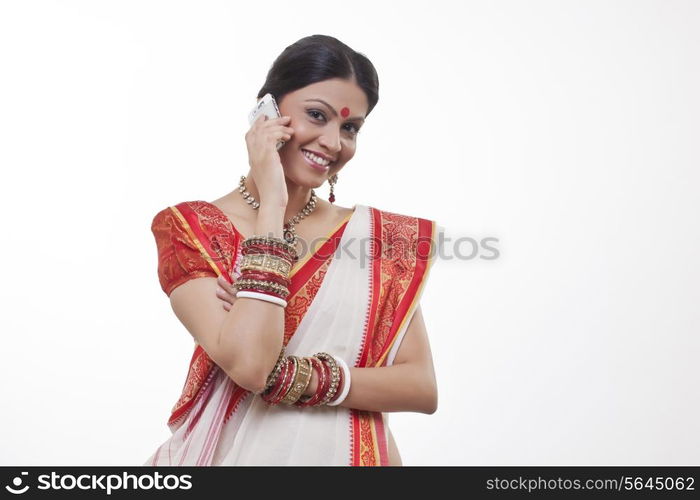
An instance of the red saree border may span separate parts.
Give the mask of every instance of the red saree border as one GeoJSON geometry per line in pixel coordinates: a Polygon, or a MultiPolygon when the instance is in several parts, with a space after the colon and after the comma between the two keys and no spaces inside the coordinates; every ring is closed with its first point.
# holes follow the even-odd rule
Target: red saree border
{"type": "Polygon", "coordinates": [[[371,423],[374,438],[373,442],[375,445],[375,449],[378,450],[379,456],[379,461],[380,465],[389,465],[388,450],[388,439],[386,435],[382,412],[371,412],[373,419],[371,423]],[[384,442],[384,445],[380,444],[384,442]]]}
{"type": "Polygon", "coordinates": [[[302,261],[298,261],[293,267],[290,273],[289,299],[293,298],[296,294],[316,273],[321,266],[325,265],[336,251],[338,247],[346,226],[353,214],[351,213],[331,231],[330,235],[326,241],[312,252],[302,261]],[[325,258],[319,258],[318,255],[325,255],[325,258]]]}
{"type": "Polygon", "coordinates": [[[213,363],[201,346],[197,343],[190,362],[188,372],[180,397],[171,411],[167,424],[169,428],[173,431],[179,426],[181,420],[188,414],[191,409],[196,396],[206,385],[204,381],[209,378],[213,363]]]}
{"type": "MultiPolygon", "coordinates": [[[[370,207],[371,242],[380,242],[379,254],[373,247],[370,253],[372,260],[370,282],[370,310],[367,318],[361,351],[355,366],[359,367],[372,366],[378,367],[383,365],[402,328],[417,306],[420,295],[435,257],[436,244],[435,239],[437,226],[434,221],[385,212],[370,207]],[[402,257],[392,262],[391,257],[383,258],[387,249],[391,249],[393,240],[399,236],[410,237],[411,246],[405,245],[403,249],[411,248],[402,257]],[[425,237],[430,237],[431,247],[428,256],[422,255],[418,247],[425,237]],[[407,284],[404,276],[407,267],[412,267],[412,274],[407,284]],[[389,315],[392,320],[387,330],[385,317],[389,315]],[[392,302],[397,300],[398,295],[398,301],[392,310],[392,302]],[[381,309],[383,318],[377,315],[381,309]],[[411,257],[415,257],[414,262],[409,262],[411,257]],[[384,279],[387,283],[383,286],[384,279]]],[[[351,466],[388,466],[388,439],[381,412],[370,412],[351,409],[351,466]]]]}
{"type": "Polygon", "coordinates": [[[383,242],[382,241],[383,235],[381,219],[381,211],[370,207],[370,238],[371,246],[369,254],[371,259],[370,272],[370,298],[369,311],[366,320],[362,343],[362,347],[355,366],[367,366],[367,360],[369,353],[368,345],[371,345],[371,338],[368,342],[368,337],[373,330],[377,320],[377,314],[379,310],[379,305],[381,297],[381,284],[382,280],[381,267],[382,262],[381,255],[377,253],[382,251],[383,242]]]}
{"type": "MultiPolygon", "coordinates": [[[[397,334],[412,314],[418,304],[418,300],[423,288],[427,282],[429,271],[434,259],[429,257],[423,258],[419,256],[416,261],[415,273],[401,303],[397,309],[396,315],[391,328],[391,334],[385,345],[382,348],[382,353],[376,361],[375,366],[383,366],[390,351],[397,339],[397,334]]],[[[431,253],[428,255],[435,255],[432,252],[436,248],[434,239],[437,225],[432,221],[418,218],[418,242],[427,235],[431,238],[431,253]]]]}
{"type": "MultiPolygon", "coordinates": [[[[191,358],[187,375],[181,395],[172,410],[167,424],[172,430],[176,428],[180,422],[191,410],[197,395],[206,387],[205,381],[210,381],[210,376],[214,363],[201,346],[195,341],[195,349],[191,358]]],[[[211,256],[216,255],[200,226],[197,214],[187,202],[183,202],[169,208],[181,223],[191,240],[197,247],[201,254],[217,275],[226,277],[227,274],[211,256]]],[[[234,255],[237,250],[238,240],[236,240],[236,248],[234,248],[234,255]]]]}

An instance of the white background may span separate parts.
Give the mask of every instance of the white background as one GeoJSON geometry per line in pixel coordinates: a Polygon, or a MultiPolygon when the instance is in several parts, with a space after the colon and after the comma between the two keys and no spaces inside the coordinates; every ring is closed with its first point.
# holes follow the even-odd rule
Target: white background
{"type": "Polygon", "coordinates": [[[3,230],[0,234],[2,331],[0,455],[1,465],[141,465],[170,433],[165,423],[183,385],[193,341],[173,313],[156,277],[157,254],[149,223],[158,210],[184,200],[213,200],[235,188],[248,167],[244,137],[248,113],[275,57],[289,44],[312,33],[332,35],[371,58],[380,76],[380,99],[358,140],[359,152],[339,176],[336,204],[348,207],[358,203],[439,221],[448,237],[497,238],[498,258],[483,250],[474,259],[436,261],[422,300],[439,383],[439,409],[435,414],[393,413],[389,418],[405,465],[607,465],[696,464],[700,463],[699,339],[700,239],[698,221],[700,106],[700,3],[688,1],[372,2],[346,2],[7,1],[0,4],[0,188],[3,230]]]}

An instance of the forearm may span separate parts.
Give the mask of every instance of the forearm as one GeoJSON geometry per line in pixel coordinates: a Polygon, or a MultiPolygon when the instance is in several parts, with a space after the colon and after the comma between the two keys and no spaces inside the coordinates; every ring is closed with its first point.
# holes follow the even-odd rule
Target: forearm
{"type": "MultiPolygon", "coordinates": [[[[435,412],[437,407],[437,388],[433,377],[427,375],[427,371],[415,364],[405,363],[384,367],[376,367],[366,368],[350,367],[351,379],[350,390],[345,400],[338,406],[368,411],[391,412],[399,412],[404,411],[431,414],[435,412]]],[[[318,382],[315,372],[305,394],[310,395],[315,392],[318,382]]]]}
{"type": "MultiPolygon", "coordinates": [[[[229,361],[227,371],[234,380],[247,389],[255,391],[262,390],[266,376],[273,369],[282,347],[284,330],[284,308],[272,303],[253,298],[241,297],[234,301],[222,324],[219,336],[219,349],[226,354],[229,361]]],[[[282,237],[284,208],[273,208],[265,209],[261,206],[256,222],[255,235],[282,237]]]]}

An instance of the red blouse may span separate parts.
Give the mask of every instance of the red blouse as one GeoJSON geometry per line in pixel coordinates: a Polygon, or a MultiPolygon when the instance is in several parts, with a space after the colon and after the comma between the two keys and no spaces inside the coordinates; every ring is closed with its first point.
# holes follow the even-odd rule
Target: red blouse
{"type": "Polygon", "coordinates": [[[162,210],[154,216],[151,226],[151,230],[155,238],[158,252],[158,276],[161,288],[169,296],[176,287],[191,279],[202,277],[218,277],[213,265],[203,256],[208,253],[198,247],[200,243],[206,244],[216,257],[219,268],[230,276],[233,257],[235,253],[238,236],[229,219],[214,206],[201,202],[186,202],[192,210],[187,212],[187,216],[197,217],[197,225],[191,225],[181,218],[183,214],[174,212],[170,206],[162,210]],[[205,231],[207,236],[196,243],[190,232],[200,227],[205,231]]]}

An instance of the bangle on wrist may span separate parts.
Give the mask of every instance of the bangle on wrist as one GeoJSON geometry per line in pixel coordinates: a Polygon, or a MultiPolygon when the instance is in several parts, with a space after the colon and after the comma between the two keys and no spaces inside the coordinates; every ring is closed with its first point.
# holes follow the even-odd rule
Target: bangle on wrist
{"type": "Polygon", "coordinates": [[[343,385],[342,390],[338,396],[334,398],[331,402],[327,403],[328,406],[336,406],[341,404],[346,399],[350,389],[351,380],[349,367],[345,361],[341,357],[333,356],[340,366],[342,370],[342,383],[343,385]]]}

